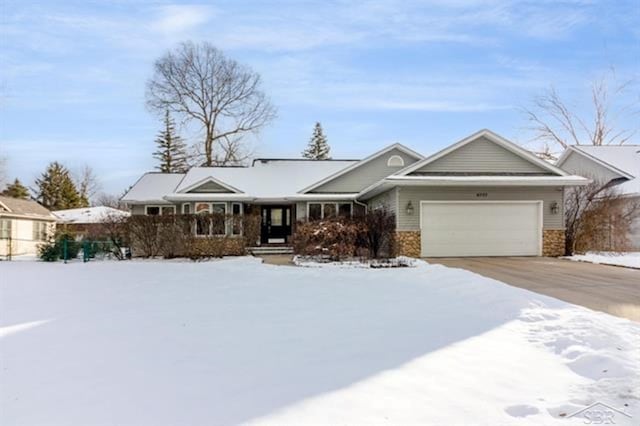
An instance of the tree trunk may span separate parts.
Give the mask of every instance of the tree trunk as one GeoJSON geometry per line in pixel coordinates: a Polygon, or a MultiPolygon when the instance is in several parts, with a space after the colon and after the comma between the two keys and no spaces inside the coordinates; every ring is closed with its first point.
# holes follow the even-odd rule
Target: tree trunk
{"type": "Polygon", "coordinates": [[[206,161],[205,166],[210,167],[214,166],[213,165],[213,155],[212,150],[213,140],[213,136],[211,130],[209,126],[207,126],[204,148],[205,150],[205,155],[206,161]]]}

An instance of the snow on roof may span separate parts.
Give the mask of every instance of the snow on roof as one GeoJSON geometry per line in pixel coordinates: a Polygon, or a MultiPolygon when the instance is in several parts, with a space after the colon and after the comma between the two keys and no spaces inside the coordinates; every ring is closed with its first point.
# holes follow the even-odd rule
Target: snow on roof
{"type": "Polygon", "coordinates": [[[185,174],[174,174],[150,172],[143,175],[121,199],[125,202],[149,202],[161,204],[170,204],[162,198],[173,191],[185,176],[185,174]]]}
{"type": "MultiPolygon", "coordinates": [[[[256,161],[252,167],[198,167],[190,169],[174,191],[178,193],[187,191],[211,178],[249,196],[260,198],[282,198],[294,195],[301,189],[358,161],[356,160],[320,160],[316,161],[294,160],[283,160],[256,161]]],[[[167,191],[164,195],[168,195],[171,191],[167,191]]]]}
{"type": "Polygon", "coordinates": [[[35,201],[16,198],[0,195],[0,213],[7,209],[6,213],[10,213],[16,215],[31,217],[37,217],[50,220],[54,219],[51,215],[50,211],[35,201]]]}
{"type": "Polygon", "coordinates": [[[98,206],[96,207],[82,208],[62,210],[52,212],[62,223],[73,224],[82,224],[101,223],[106,219],[112,217],[125,217],[130,215],[130,213],[110,207],[102,206],[98,206]]]}
{"type": "Polygon", "coordinates": [[[588,155],[596,158],[634,177],[635,178],[616,186],[623,194],[640,193],[640,145],[606,145],[600,146],[584,145],[572,146],[573,149],[580,151],[588,155]]]}

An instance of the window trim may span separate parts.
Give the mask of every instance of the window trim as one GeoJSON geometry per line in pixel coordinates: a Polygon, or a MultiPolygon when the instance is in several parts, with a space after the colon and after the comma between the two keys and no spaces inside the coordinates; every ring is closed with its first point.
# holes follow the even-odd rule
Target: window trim
{"type": "Polygon", "coordinates": [[[182,203],[181,208],[181,213],[184,214],[192,214],[191,209],[191,204],[193,204],[188,202],[186,203],[182,203]],[[185,213],[185,206],[188,206],[190,211],[188,212],[190,213],[185,213]]]}
{"type": "Polygon", "coordinates": [[[344,200],[346,201],[308,201],[306,208],[306,216],[307,220],[311,220],[309,218],[310,204],[319,204],[321,207],[320,211],[321,215],[320,220],[324,220],[324,204],[334,204],[336,213],[335,217],[338,218],[340,217],[339,212],[339,206],[342,204],[350,204],[350,213],[349,218],[353,217],[354,210],[353,205],[353,201],[344,200]]]}

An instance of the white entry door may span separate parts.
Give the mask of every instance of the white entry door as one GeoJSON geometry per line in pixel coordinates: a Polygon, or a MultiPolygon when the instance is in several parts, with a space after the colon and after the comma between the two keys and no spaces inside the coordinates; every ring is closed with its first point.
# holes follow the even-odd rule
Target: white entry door
{"type": "Polygon", "coordinates": [[[451,202],[421,201],[421,241],[422,257],[491,256],[541,256],[542,234],[542,201],[459,201],[451,202]]]}

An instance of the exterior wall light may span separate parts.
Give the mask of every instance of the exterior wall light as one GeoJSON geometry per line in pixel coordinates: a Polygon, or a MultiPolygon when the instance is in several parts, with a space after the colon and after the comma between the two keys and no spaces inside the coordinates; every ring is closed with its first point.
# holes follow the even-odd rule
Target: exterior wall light
{"type": "Polygon", "coordinates": [[[411,202],[412,201],[409,201],[406,207],[406,212],[408,216],[409,216],[413,215],[414,211],[414,208],[411,202]]]}
{"type": "Polygon", "coordinates": [[[553,201],[550,205],[550,210],[551,214],[555,214],[554,215],[559,213],[559,206],[557,202],[555,201],[553,201]]]}

